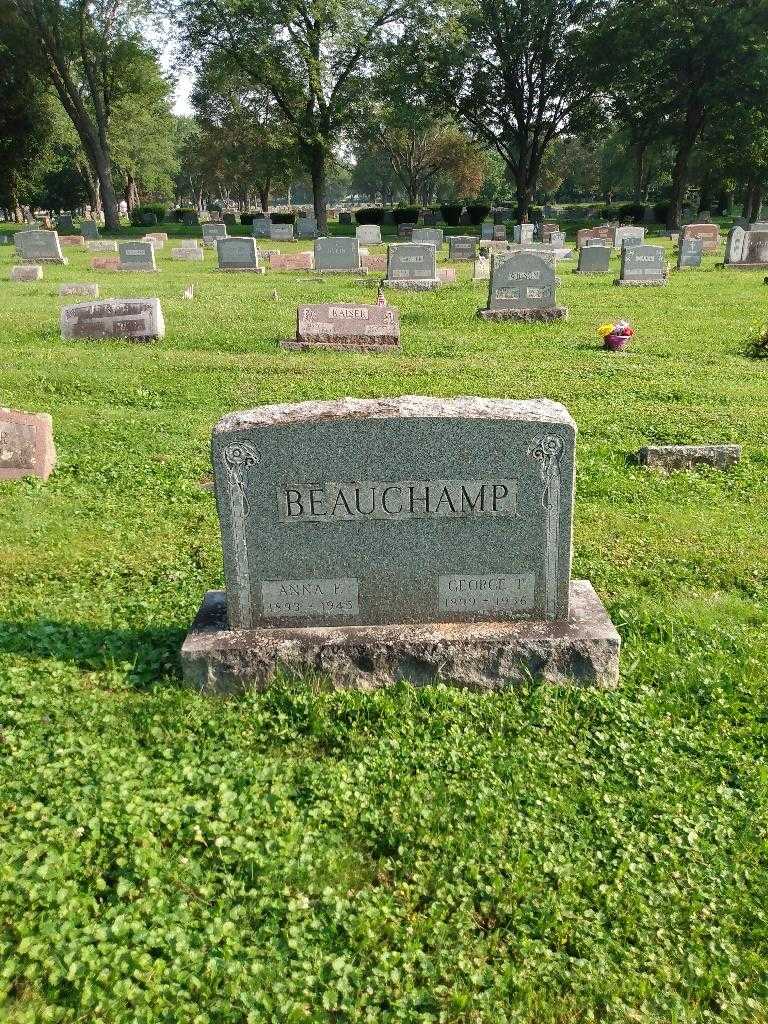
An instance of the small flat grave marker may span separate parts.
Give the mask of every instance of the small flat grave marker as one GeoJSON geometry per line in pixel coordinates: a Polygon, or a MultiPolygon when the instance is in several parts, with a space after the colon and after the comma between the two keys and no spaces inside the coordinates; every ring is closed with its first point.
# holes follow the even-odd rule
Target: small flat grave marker
{"type": "Polygon", "coordinates": [[[193,262],[204,262],[204,252],[200,247],[196,246],[182,245],[171,250],[172,259],[193,262]]]}
{"type": "Polygon", "coordinates": [[[298,307],[296,340],[281,343],[285,349],[302,349],[319,348],[355,351],[379,351],[400,348],[400,328],[398,311],[389,306],[342,303],[335,304],[307,305],[298,307]]]}
{"type": "Polygon", "coordinates": [[[131,341],[146,342],[164,337],[165,327],[159,299],[155,298],[130,298],[78,304],[63,307],[60,314],[61,339],[88,339],[121,338],[131,341]]]}
{"type": "Polygon", "coordinates": [[[118,253],[118,245],[117,241],[106,239],[99,239],[97,240],[90,240],[86,241],[86,247],[91,252],[109,252],[118,253]]]}
{"type": "Polygon", "coordinates": [[[33,282],[42,280],[43,276],[43,267],[39,265],[29,264],[18,266],[12,266],[10,271],[9,280],[12,282],[33,282]]]}
{"type": "Polygon", "coordinates": [[[3,407],[0,407],[0,480],[18,480],[28,476],[36,476],[44,481],[48,479],[56,464],[56,451],[54,446],[51,415],[42,413],[34,414],[3,407]]]}
{"type": "Polygon", "coordinates": [[[285,271],[314,270],[314,256],[313,252],[302,252],[289,254],[275,253],[269,253],[270,267],[271,270],[285,271]]]}

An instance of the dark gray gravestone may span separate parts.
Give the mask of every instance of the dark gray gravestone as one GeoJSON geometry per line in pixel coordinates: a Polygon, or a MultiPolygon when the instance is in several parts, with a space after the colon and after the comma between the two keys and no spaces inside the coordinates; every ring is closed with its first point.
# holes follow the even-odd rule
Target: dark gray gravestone
{"type": "Polygon", "coordinates": [[[680,237],[677,262],[677,270],[688,268],[698,268],[701,266],[704,243],[701,239],[689,237],[690,238],[680,237]]]}
{"type": "Polygon", "coordinates": [[[146,212],[141,215],[140,219],[140,223],[144,226],[152,226],[157,224],[158,222],[156,214],[152,212],[146,212]]]}
{"type": "Polygon", "coordinates": [[[480,224],[480,236],[481,240],[493,240],[494,236],[494,223],[485,221],[480,224]]]}
{"type": "Polygon", "coordinates": [[[526,322],[559,320],[567,317],[568,310],[556,304],[555,290],[556,282],[554,259],[548,259],[532,253],[523,251],[493,257],[487,308],[478,311],[478,315],[485,319],[500,319],[521,320],[526,322]]]}
{"type": "Polygon", "coordinates": [[[430,243],[396,243],[388,245],[387,276],[383,283],[391,287],[408,290],[431,290],[439,288],[441,284],[436,270],[436,247],[430,243]]]}
{"type": "Polygon", "coordinates": [[[261,217],[254,217],[251,228],[251,235],[255,238],[270,238],[270,232],[271,222],[268,217],[263,216],[261,217]]]}
{"type": "Polygon", "coordinates": [[[259,265],[259,252],[256,244],[256,240],[252,237],[230,237],[217,240],[218,270],[223,271],[236,271],[260,273],[265,272],[259,265]]]}
{"type": "Polygon", "coordinates": [[[16,247],[24,261],[34,263],[58,263],[64,266],[67,262],[62,253],[58,232],[38,229],[29,229],[16,232],[14,236],[16,247]]]}
{"type": "Polygon", "coordinates": [[[67,234],[74,234],[74,227],[73,218],[70,213],[62,213],[57,220],[57,229],[60,233],[67,234]]]}
{"type": "Polygon", "coordinates": [[[544,399],[526,402],[472,398],[442,399],[409,396],[392,399],[354,399],[262,407],[224,417],[213,431],[212,456],[225,566],[226,592],[209,592],[181,651],[186,682],[208,694],[266,687],[285,667],[300,674],[311,666],[329,675],[333,685],[371,689],[406,679],[419,684],[442,679],[494,690],[530,677],[610,686],[618,681],[619,637],[587,581],[570,581],[575,425],[564,407],[544,399]]]}
{"type": "Polygon", "coordinates": [[[118,246],[119,260],[119,270],[124,271],[136,271],[145,272],[157,270],[154,247],[152,243],[147,241],[120,242],[118,246]]]}
{"type": "Polygon", "coordinates": [[[634,247],[623,247],[621,257],[621,266],[620,277],[613,283],[624,286],[659,286],[666,285],[668,280],[666,266],[665,250],[661,246],[642,245],[634,247]]]}
{"type": "Polygon", "coordinates": [[[460,226],[466,227],[471,226],[472,222],[471,218],[468,212],[465,210],[460,214],[459,221],[460,226]]]}
{"type": "Polygon", "coordinates": [[[477,238],[474,236],[461,236],[457,235],[448,237],[449,249],[449,259],[453,261],[473,261],[477,255],[477,238]]]}
{"type": "Polygon", "coordinates": [[[272,223],[270,227],[270,239],[274,241],[290,241],[294,240],[294,225],[290,223],[288,224],[278,224],[272,223]]]}
{"type": "Polygon", "coordinates": [[[358,272],[361,267],[361,260],[358,239],[349,237],[323,237],[315,240],[314,251],[315,270],[322,272],[358,272]]]}
{"type": "Polygon", "coordinates": [[[587,245],[578,250],[579,254],[578,265],[575,273],[588,274],[601,274],[608,273],[609,269],[611,250],[608,246],[587,245]]]}
{"type": "Polygon", "coordinates": [[[410,223],[402,223],[398,225],[398,239],[411,242],[413,232],[415,228],[415,225],[410,223]]]}
{"type": "Polygon", "coordinates": [[[434,211],[426,211],[423,216],[423,222],[425,226],[431,227],[435,227],[439,222],[439,215],[434,211]]]}
{"type": "Polygon", "coordinates": [[[432,243],[438,249],[444,244],[444,230],[433,227],[415,227],[412,234],[412,239],[413,243],[422,242],[432,243]]]}
{"type": "Polygon", "coordinates": [[[383,224],[390,226],[394,225],[394,218],[392,209],[384,211],[383,224]]]}
{"type": "Polygon", "coordinates": [[[235,226],[238,222],[236,215],[228,212],[223,214],[221,222],[229,226],[235,226]]]}
{"type": "Polygon", "coordinates": [[[352,224],[352,214],[349,212],[339,212],[339,224],[350,225],[352,224]]]}
{"type": "Polygon", "coordinates": [[[85,240],[98,240],[100,236],[98,226],[94,220],[86,219],[80,223],[80,233],[85,240]]]}
{"type": "Polygon", "coordinates": [[[297,218],[296,229],[296,237],[303,240],[310,239],[315,239],[317,234],[317,219],[313,216],[306,216],[297,218]]]}
{"type": "Polygon", "coordinates": [[[186,226],[195,226],[199,224],[199,218],[197,212],[188,212],[183,214],[182,222],[186,226]]]}

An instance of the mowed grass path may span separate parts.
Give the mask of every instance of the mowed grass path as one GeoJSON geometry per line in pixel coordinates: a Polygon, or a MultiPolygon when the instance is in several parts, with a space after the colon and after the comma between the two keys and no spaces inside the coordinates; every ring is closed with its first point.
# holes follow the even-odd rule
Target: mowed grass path
{"type": "Polygon", "coordinates": [[[67,248],[69,267],[46,266],[41,284],[10,284],[13,247],[0,247],[0,404],[53,414],[59,463],[50,481],[0,484],[0,995],[0,1021],[178,1022],[407,1022],[455,1024],[768,1021],[768,669],[768,364],[743,356],[744,340],[768,315],[763,273],[716,270],[717,256],[659,289],[614,289],[612,276],[581,278],[561,262],[559,297],[572,315],[556,325],[493,325],[474,317],[487,291],[459,264],[460,283],[431,294],[388,293],[401,312],[403,353],[395,356],[279,352],[276,340],[292,334],[299,302],[374,299],[379,275],[318,280],[311,274],[219,275],[210,250],[203,265],[174,263],[167,243],[156,275],[93,273],[86,253],[67,248]],[[209,473],[210,428],[223,413],[264,403],[409,393],[557,399],[579,423],[574,576],[593,580],[623,637],[621,689],[611,694],[544,685],[488,697],[432,687],[365,695],[328,693],[323,680],[287,681],[269,693],[234,701],[205,700],[181,689],[177,651],[205,590],[224,583],[214,497],[198,485],[209,473]],[[103,296],[160,296],[167,337],[154,345],[59,340],[57,286],[64,281],[99,281],[103,296]],[[744,461],[733,471],[654,475],[630,465],[626,457],[643,443],[741,442],[744,461]],[[638,334],[626,355],[602,352],[594,328],[614,316],[632,319],[638,334]]]}

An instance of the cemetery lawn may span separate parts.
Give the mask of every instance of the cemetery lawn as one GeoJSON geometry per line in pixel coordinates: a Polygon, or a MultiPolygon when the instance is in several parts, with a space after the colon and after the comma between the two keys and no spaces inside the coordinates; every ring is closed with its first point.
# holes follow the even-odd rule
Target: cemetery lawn
{"type": "Polygon", "coordinates": [[[93,273],[86,253],[66,248],[69,267],[47,266],[40,284],[10,284],[13,247],[0,247],[0,404],[53,414],[59,464],[51,480],[0,484],[0,1022],[97,1022],[101,1024],[326,1024],[530,1024],[768,1022],[768,448],[768,363],[743,356],[746,338],[768,315],[763,272],[724,271],[708,256],[701,271],[673,273],[667,288],[617,289],[610,277],[577,277],[561,262],[558,299],[572,311],[568,322],[531,326],[485,323],[474,317],[487,292],[460,263],[459,284],[431,294],[390,293],[402,319],[403,354],[351,355],[278,352],[276,339],[292,335],[299,301],[374,300],[377,275],[317,280],[311,273],[218,274],[210,250],[203,265],[173,263],[167,243],[156,275],[93,273]],[[263,403],[407,394],[553,398],[566,404],[578,424],[574,578],[591,579],[623,637],[622,679],[615,693],[535,685],[492,696],[405,685],[377,694],[333,694],[321,679],[285,681],[266,694],[231,700],[204,699],[181,688],[178,650],[204,592],[224,584],[216,515],[208,478],[210,428],[226,412],[263,403]],[[103,296],[160,296],[168,333],[157,345],[59,340],[59,282],[99,281],[103,296]],[[639,469],[627,457],[645,443],[742,442],[743,462],[727,475],[705,470],[666,477],[639,469]],[[594,328],[614,316],[631,318],[638,335],[626,355],[601,352],[594,328]],[[194,282],[194,302],[180,296],[194,282]]]}

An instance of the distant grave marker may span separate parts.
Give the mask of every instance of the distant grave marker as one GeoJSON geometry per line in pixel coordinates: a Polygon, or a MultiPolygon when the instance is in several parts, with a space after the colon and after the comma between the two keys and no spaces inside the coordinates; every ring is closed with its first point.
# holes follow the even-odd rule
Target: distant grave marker
{"type": "Polygon", "coordinates": [[[0,406],[0,480],[18,480],[28,476],[36,476],[44,481],[48,479],[56,464],[56,452],[53,439],[51,415],[41,413],[33,414],[0,406]]]}
{"type": "Polygon", "coordinates": [[[573,272],[581,274],[604,274],[609,272],[610,264],[611,248],[604,245],[600,246],[588,245],[579,249],[578,264],[577,269],[573,272]]]}
{"type": "Polygon", "coordinates": [[[358,238],[344,237],[321,237],[314,241],[314,267],[316,271],[328,273],[351,273],[360,271],[361,267],[360,243],[358,238]]]}

